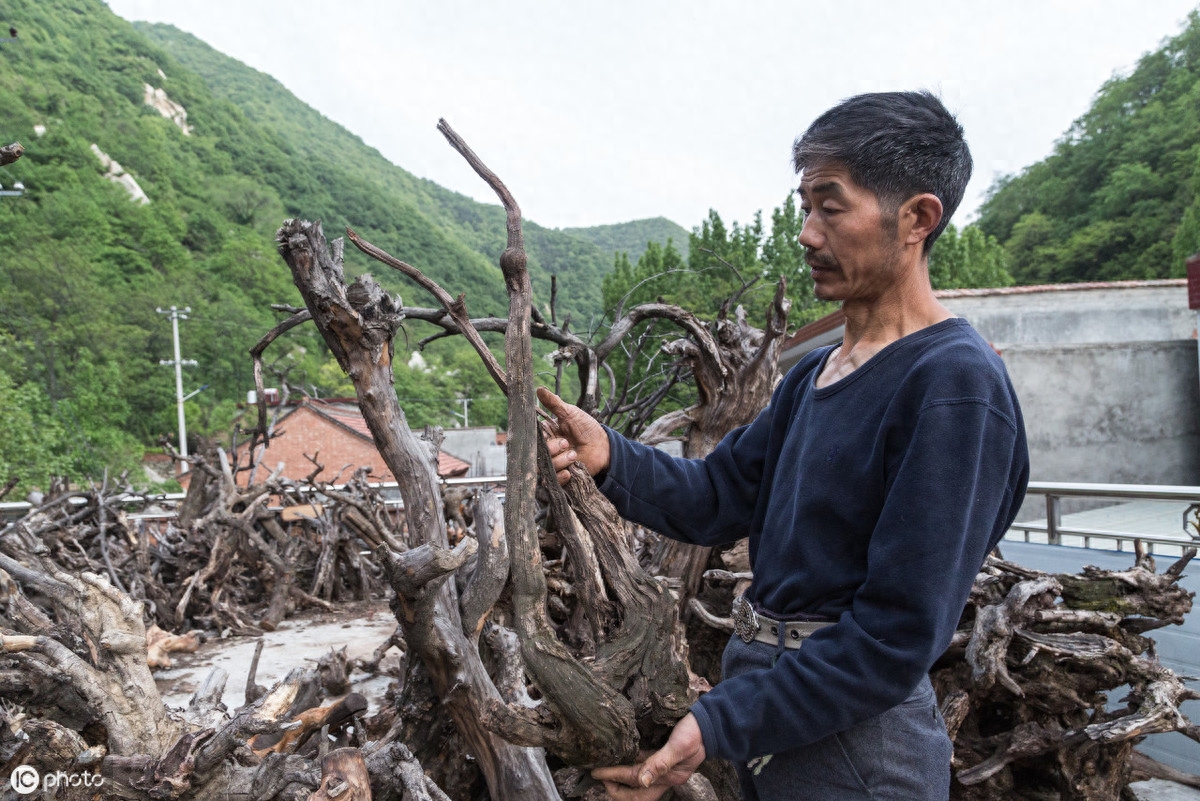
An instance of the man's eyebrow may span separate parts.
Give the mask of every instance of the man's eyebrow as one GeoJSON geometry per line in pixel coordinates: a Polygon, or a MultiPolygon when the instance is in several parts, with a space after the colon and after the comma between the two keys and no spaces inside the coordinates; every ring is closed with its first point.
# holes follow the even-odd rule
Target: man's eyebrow
{"type": "Polygon", "coordinates": [[[810,189],[806,191],[802,183],[797,189],[797,193],[802,199],[806,199],[809,194],[827,194],[835,198],[840,199],[845,197],[844,189],[839,181],[831,180],[813,185],[810,189]]]}

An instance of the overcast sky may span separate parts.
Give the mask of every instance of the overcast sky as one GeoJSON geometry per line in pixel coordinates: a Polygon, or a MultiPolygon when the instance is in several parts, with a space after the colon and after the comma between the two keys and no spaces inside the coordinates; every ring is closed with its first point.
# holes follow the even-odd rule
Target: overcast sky
{"type": "Polygon", "coordinates": [[[963,124],[975,159],[975,174],[955,223],[970,222],[992,179],[1042,159],[1110,76],[1127,73],[1141,55],[1178,31],[1197,0],[1146,0],[1135,5],[1109,0],[1023,0],[914,4],[842,0],[834,3],[613,0],[585,3],[508,0],[497,2],[378,0],[109,0],[110,8],[127,19],[169,22],[283,83],[289,90],[412,173],[492,204],[496,199],[435,131],[443,115],[511,188],[526,217],[551,227],[589,226],[664,215],[690,230],[714,207],[725,221],[749,221],[756,209],[768,216],[796,183],[789,166],[790,144],[812,119],[843,97],[866,91],[928,88],[941,95],[963,124]]]}

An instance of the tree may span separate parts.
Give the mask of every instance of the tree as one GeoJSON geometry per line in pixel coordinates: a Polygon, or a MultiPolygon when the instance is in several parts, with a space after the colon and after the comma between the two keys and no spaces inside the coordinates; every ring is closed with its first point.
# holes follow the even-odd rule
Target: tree
{"type": "Polygon", "coordinates": [[[1054,224],[1044,213],[1033,211],[1024,215],[1014,225],[1010,236],[1005,245],[1015,273],[1028,283],[1049,283],[1062,273],[1058,266],[1061,257],[1055,244],[1054,224]]]}
{"type": "MultiPolygon", "coordinates": [[[[494,257],[504,248],[502,209],[481,204],[409,174],[294,97],[278,83],[169,26],[133,25],[113,14],[103,3],[44,0],[5,8],[23,34],[20,47],[5,48],[0,76],[0,138],[8,162],[12,139],[22,138],[24,155],[0,168],[4,186],[24,182],[24,196],[0,200],[0,330],[20,342],[7,369],[17,386],[33,383],[53,409],[70,396],[73,375],[89,353],[120,366],[119,382],[107,386],[126,408],[123,418],[105,417],[109,432],[91,431],[88,439],[134,437],[138,449],[154,448],[160,434],[175,429],[174,385],[159,360],[171,356],[170,334],[155,306],[188,305],[194,311],[183,333],[186,358],[198,360],[185,391],[207,383],[208,389],[188,403],[188,414],[218,426],[253,384],[245,353],[276,320],[269,304],[300,302],[285,272],[270,268],[277,260],[272,237],[284,216],[353,221],[376,242],[422,263],[471,296],[480,311],[501,314],[506,300],[494,257]],[[192,129],[188,135],[143,102],[145,84],[161,89],[187,109],[192,129]],[[134,176],[151,203],[135,203],[124,188],[107,179],[92,144],[134,176]]],[[[594,327],[599,316],[599,284],[612,256],[578,236],[529,225],[532,281],[544,295],[554,271],[571,280],[557,300],[559,315],[572,315],[581,331],[594,327]]],[[[314,330],[305,327],[286,334],[297,392],[312,383],[328,352],[314,330]]],[[[447,425],[456,391],[476,387],[478,374],[461,372],[463,386],[433,388],[446,399],[431,422],[447,425]]],[[[478,421],[503,422],[497,398],[477,402],[471,416],[478,421]]],[[[434,347],[451,363],[461,350],[447,342],[434,347]]],[[[416,342],[432,329],[414,323],[406,333],[416,342]]],[[[366,269],[367,259],[352,251],[350,272],[366,269]]],[[[392,291],[411,291],[402,278],[388,276],[392,291]]],[[[201,424],[194,434],[226,436],[201,424]]]]}
{"type": "Polygon", "coordinates": [[[1172,276],[1181,277],[1185,274],[1186,261],[1191,256],[1200,252],[1200,148],[1196,148],[1189,189],[1192,195],[1192,201],[1185,210],[1171,243],[1173,269],[1172,276]]]}
{"type": "Polygon", "coordinates": [[[1008,258],[1004,249],[994,237],[989,236],[976,226],[970,225],[959,232],[952,223],[943,232],[934,245],[929,258],[929,270],[931,282],[935,289],[998,287],[1012,285],[1014,281],[1007,269],[1008,258]]]}
{"type": "Polygon", "coordinates": [[[1189,212],[1196,202],[1200,164],[1200,12],[1192,10],[1182,31],[1142,58],[1130,75],[1114,77],[1101,87],[1090,107],[1063,135],[1048,158],[994,182],[981,209],[978,226],[1003,244],[1010,254],[1012,275],[1020,282],[1150,279],[1182,275],[1184,251],[1195,242],[1194,213],[1189,212]]]}
{"type": "Polygon", "coordinates": [[[764,279],[772,284],[782,278],[788,282],[788,295],[792,302],[792,321],[799,326],[810,322],[832,311],[834,305],[816,300],[804,257],[805,249],[799,241],[804,221],[804,214],[795,203],[794,193],[789,193],[782,206],[772,211],[771,233],[762,243],[761,253],[765,268],[764,279]]]}
{"type": "Polygon", "coordinates": [[[15,478],[16,484],[12,487],[19,498],[35,487],[46,488],[52,475],[64,475],[66,466],[61,454],[64,434],[55,418],[45,413],[49,406],[38,385],[27,383],[16,385],[10,376],[0,369],[0,430],[5,434],[0,439],[0,486],[15,478]]]}
{"type": "MultiPolygon", "coordinates": [[[[625,552],[627,537],[584,471],[576,465],[572,481],[559,488],[534,418],[531,337],[540,335],[558,343],[580,369],[583,408],[600,408],[596,375],[613,345],[648,316],[672,320],[689,334],[680,351],[690,355],[701,403],[721,407],[714,379],[733,393],[731,365],[716,352],[729,341],[694,318],[657,302],[632,308],[595,348],[534,316],[521,245],[519,210],[500,182],[448,131],[444,132],[500,194],[509,213],[509,243],[501,262],[512,301],[507,321],[469,318],[463,297],[454,298],[418,271],[350,233],[354,245],[428,287],[444,305],[440,312],[408,309],[403,313],[432,320],[470,340],[510,399],[509,495],[504,513],[511,561],[491,574],[511,582],[508,602],[492,581],[483,607],[471,600],[482,577],[480,565],[496,566],[495,536],[470,575],[458,574],[459,604],[446,594],[451,582],[434,583],[466,562],[443,545],[428,489],[432,449],[414,442],[398,406],[387,392],[389,343],[401,309],[366,275],[343,289],[339,244],[326,248],[318,226],[293,222],[280,231],[281,248],[331,349],[354,379],[369,424],[395,475],[402,476],[406,462],[414,474],[401,482],[407,508],[421,511],[411,522],[426,544],[393,559],[392,577],[406,638],[429,670],[436,694],[443,698],[485,771],[493,799],[514,795],[518,776],[506,767],[504,746],[488,738],[489,731],[510,744],[544,748],[571,766],[624,759],[650,723],[663,724],[679,713],[686,692],[643,691],[643,683],[679,675],[678,652],[652,665],[649,637],[675,644],[679,624],[656,600],[639,564],[625,552]],[[510,675],[524,675],[539,690],[540,702],[495,702],[472,652],[456,639],[486,617],[513,621],[517,647],[503,654],[510,675]],[[559,631],[552,630],[538,540],[558,539],[578,603],[559,631]],[[506,332],[506,364],[502,368],[482,343],[480,327],[506,332]],[[548,497],[547,527],[535,534],[534,485],[548,497]],[[448,654],[456,655],[455,693],[446,698],[448,654]],[[635,672],[611,673],[616,655],[635,672]],[[623,723],[637,720],[639,733],[631,738],[623,723]]],[[[1071,787],[1071,798],[1116,800],[1129,782],[1132,745],[1148,731],[1181,731],[1200,736],[1178,713],[1179,703],[1200,696],[1143,654],[1149,646],[1123,615],[1140,617],[1149,629],[1176,621],[1192,601],[1175,585],[1195,550],[1191,550],[1162,577],[1140,552],[1137,567],[1119,576],[1092,570],[1081,579],[1046,576],[991,558],[980,577],[960,629],[935,675],[962,762],[956,768],[955,798],[980,799],[1013,795],[1017,776],[1039,797],[1045,787],[1071,787]],[[1128,676],[1136,685],[1124,709],[1109,712],[1104,692],[1128,676]],[[1114,599],[1102,589],[1116,587],[1126,600],[1114,599]]],[[[779,311],[756,345],[744,337],[742,350],[761,365],[770,364],[773,344],[781,340],[788,307],[782,281],[775,292],[779,311]]],[[[648,428],[644,440],[689,423],[702,455],[706,438],[696,424],[700,408],[648,428]]],[[[692,603],[705,622],[730,628],[733,624],[692,603]]],[[[545,775],[526,761],[524,779],[545,775]]],[[[745,575],[716,570],[730,584],[745,575]]],[[[751,403],[736,399],[741,415],[751,403]]],[[[768,379],[772,370],[746,374],[768,379]]],[[[569,774],[555,774],[560,789],[569,774]]]]}

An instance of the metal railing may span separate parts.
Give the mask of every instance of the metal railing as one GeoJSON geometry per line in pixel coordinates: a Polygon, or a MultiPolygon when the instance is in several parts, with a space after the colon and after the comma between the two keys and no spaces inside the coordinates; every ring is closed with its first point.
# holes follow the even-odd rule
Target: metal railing
{"type": "Polygon", "coordinates": [[[1132,551],[1139,540],[1152,554],[1177,555],[1184,547],[1200,546],[1200,533],[1194,526],[1194,522],[1200,520],[1200,486],[1038,482],[1030,481],[1027,494],[1045,496],[1046,520],[1013,524],[1005,538],[1023,534],[1024,542],[1030,542],[1030,534],[1045,535],[1047,544],[1064,545],[1064,537],[1078,538],[1084,548],[1092,548],[1097,541],[1103,542],[1107,550],[1132,551]],[[1140,532],[1119,531],[1062,525],[1061,501],[1065,498],[1082,498],[1094,500],[1148,500],[1171,501],[1189,504],[1182,512],[1180,535],[1176,537],[1153,536],[1140,532]]]}

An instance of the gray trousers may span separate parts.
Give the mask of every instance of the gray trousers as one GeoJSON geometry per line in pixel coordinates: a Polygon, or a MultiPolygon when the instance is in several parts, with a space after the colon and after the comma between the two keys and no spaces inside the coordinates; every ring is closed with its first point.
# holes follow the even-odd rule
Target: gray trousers
{"type": "MultiPolygon", "coordinates": [[[[945,801],[949,797],[951,746],[932,686],[926,676],[907,701],[871,719],[806,746],[774,755],[754,772],[744,764],[736,764],[744,801],[945,801]]],[[[758,641],[747,644],[734,635],[725,649],[722,664],[723,676],[727,678],[753,670],[770,668],[776,648],[758,641]]],[[[779,710],[778,715],[787,716],[787,710],[779,710]]]]}

